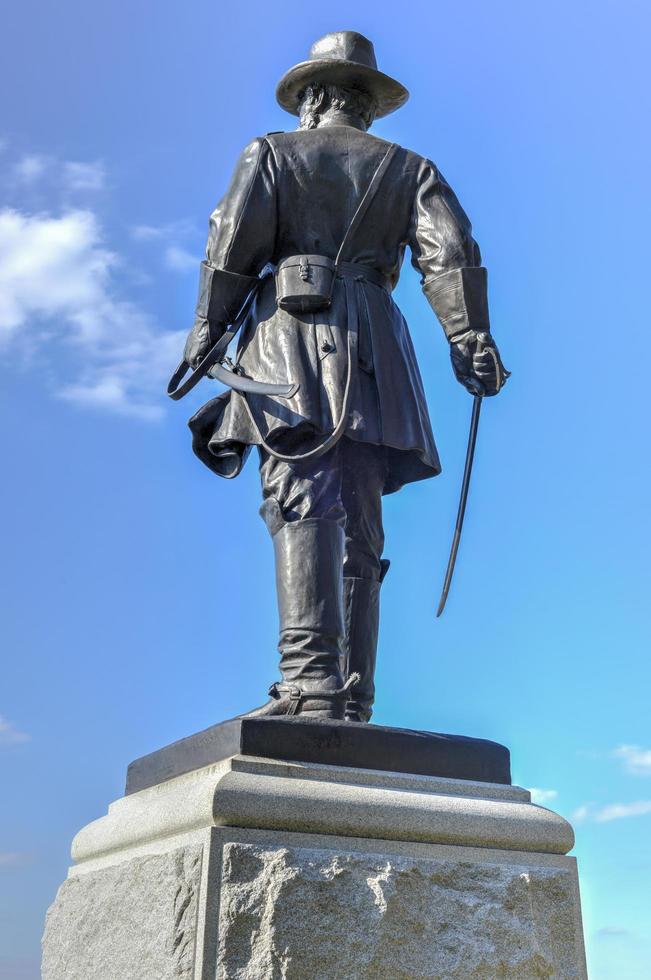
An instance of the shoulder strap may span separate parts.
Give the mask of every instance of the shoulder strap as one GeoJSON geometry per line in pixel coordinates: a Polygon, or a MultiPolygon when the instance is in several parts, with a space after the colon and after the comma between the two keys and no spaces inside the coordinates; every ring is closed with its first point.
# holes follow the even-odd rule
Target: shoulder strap
{"type": "Polygon", "coordinates": [[[367,211],[379,188],[387,170],[398,148],[397,144],[391,143],[379,164],[355,213],[347,229],[335,260],[336,266],[342,258],[346,249],[360,225],[367,211]]]}

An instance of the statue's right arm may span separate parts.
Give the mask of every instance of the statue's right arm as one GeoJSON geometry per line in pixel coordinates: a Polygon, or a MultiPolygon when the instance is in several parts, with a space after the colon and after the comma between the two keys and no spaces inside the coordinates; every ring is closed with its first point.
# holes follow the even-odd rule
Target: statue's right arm
{"type": "Polygon", "coordinates": [[[238,312],[261,270],[272,258],[275,241],[276,221],[275,171],[273,156],[267,140],[256,139],[246,147],[241,155],[226,193],[211,215],[205,261],[201,263],[199,291],[194,323],[185,348],[185,360],[193,367],[216,341],[238,312]]]}
{"type": "Polygon", "coordinates": [[[473,237],[470,221],[450,186],[432,162],[422,158],[418,173],[410,234],[412,264],[420,272],[423,290],[443,328],[449,342],[452,365],[458,381],[474,394],[496,395],[509,375],[503,367],[496,345],[491,335],[487,291],[487,272],[482,265],[479,247],[473,237]]]}

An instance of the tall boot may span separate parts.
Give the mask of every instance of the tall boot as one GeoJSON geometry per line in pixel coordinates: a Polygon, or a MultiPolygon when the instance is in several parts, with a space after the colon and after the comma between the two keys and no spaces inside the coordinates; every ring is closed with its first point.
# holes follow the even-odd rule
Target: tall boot
{"type": "Polygon", "coordinates": [[[344,577],[344,608],[345,632],[343,667],[344,674],[348,679],[359,674],[359,680],[351,681],[349,697],[345,711],[346,720],[367,723],[371,718],[375,692],[374,680],[379,627],[379,596],[381,585],[391,563],[387,560],[382,560],[379,580],[344,577]]]}
{"type": "Polygon", "coordinates": [[[347,696],[341,671],[343,632],[343,562],[344,532],[336,522],[322,519],[306,519],[282,524],[273,536],[280,629],[279,641],[281,681],[270,688],[271,701],[245,716],[306,715],[312,718],[343,718],[347,696]]]}

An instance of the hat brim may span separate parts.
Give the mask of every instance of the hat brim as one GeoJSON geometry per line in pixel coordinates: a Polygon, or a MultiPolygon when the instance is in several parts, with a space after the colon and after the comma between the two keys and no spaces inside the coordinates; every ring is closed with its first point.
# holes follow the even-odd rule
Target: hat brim
{"type": "Polygon", "coordinates": [[[409,98],[409,92],[401,83],[378,70],[351,61],[322,59],[302,62],[290,69],[279,82],[276,91],[276,98],[281,107],[293,115],[299,115],[300,95],[309,83],[320,82],[330,84],[355,85],[371,94],[377,103],[376,117],[383,117],[400,108],[409,98]]]}

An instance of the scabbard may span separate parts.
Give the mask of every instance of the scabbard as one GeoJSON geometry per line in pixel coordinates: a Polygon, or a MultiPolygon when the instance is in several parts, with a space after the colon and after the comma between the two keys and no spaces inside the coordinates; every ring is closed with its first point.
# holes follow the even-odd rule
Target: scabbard
{"type": "Polygon", "coordinates": [[[225,367],[220,363],[214,363],[208,370],[208,375],[235,390],[244,393],[273,396],[288,399],[294,396],[299,389],[299,383],[280,384],[261,382],[225,367]]]}

